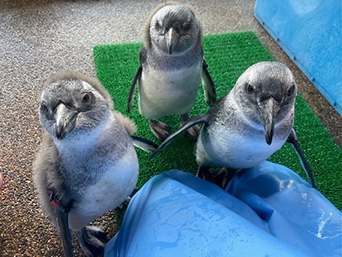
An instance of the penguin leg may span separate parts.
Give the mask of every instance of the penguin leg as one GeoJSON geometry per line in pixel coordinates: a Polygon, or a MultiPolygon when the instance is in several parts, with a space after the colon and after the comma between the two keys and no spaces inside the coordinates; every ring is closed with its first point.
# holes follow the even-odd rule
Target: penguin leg
{"type": "MultiPolygon", "coordinates": [[[[195,125],[197,126],[190,127],[185,133],[191,138],[195,140],[197,140],[197,139],[199,135],[200,130],[199,126],[195,125]]],[[[182,128],[187,122],[188,122],[190,118],[188,113],[184,114],[183,113],[180,117],[180,122],[182,128]]]]}
{"type": "Polygon", "coordinates": [[[166,124],[156,120],[148,120],[150,128],[152,132],[156,137],[162,141],[164,141],[169,135],[170,127],[166,124]]]}
{"type": "Polygon", "coordinates": [[[200,165],[197,171],[197,172],[196,176],[210,182],[215,183],[215,179],[211,172],[210,171],[210,167],[208,166],[204,166],[200,165]]]}
{"type": "Polygon", "coordinates": [[[98,227],[92,226],[86,226],[80,230],[75,233],[76,236],[82,249],[87,257],[94,257],[103,256],[104,254],[104,247],[105,245],[108,241],[107,234],[105,231],[98,227]]]}
{"type": "Polygon", "coordinates": [[[216,184],[220,187],[224,189],[225,189],[235,174],[237,170],[236,169],[226,168],[222,168],[214,178],[216,184]]]}
{"type": "Polygon", "coordinates": [[[128,198],[115,209],[117,211],[125,211],[123,210],[127,209],[128,206],[130,202],[133,197],[139,190],[138,188],[135,188],[128,198]]]}

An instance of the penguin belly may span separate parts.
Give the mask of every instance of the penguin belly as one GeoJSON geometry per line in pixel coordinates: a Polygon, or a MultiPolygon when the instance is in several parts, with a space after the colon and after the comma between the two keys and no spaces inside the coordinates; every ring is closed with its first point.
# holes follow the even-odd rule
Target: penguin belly
{"type": "Polygon", "coordinates": [[[90,186],[83,192],[83,196],[81,200],[75,203],[75,208],[72,209],[69,214],[69,226],[72,230],[76,231],[87,225],[99,216],[104,213],[115,208],[127,199],[134,189],[136,185],[138,177],[139,167],[137,156],[133,146],[132,146],[120,160],[118,160],[116,164],[108,165],[105,173],[101,174],[101,178],[94,184],[90,186]]]}
{"type": "Polygon", "coordinates": [[[216,167],[224,167],[238,169],[244,169],[254,167],[267,159],[275,152],[282,147],[282,146],[286,140],[274,139],[271,145],[268,145],[265,140],[264,131],[259,131],[255,133],[246,135],[232,132],[223,127],[222,126],[208,136],[204,136],[201,132],[197,145],[196,155],[198,163],[216,167]]]}
{"type": "Polygon", "coordinates": [[[155,119],[174,114],[183,114],[188,113],[194,104],[201,81],[202,70],[201,63],[199,63],[188,68],[184,68],[180,70],[171,70],[167,71],[161,70],[156,70],[149,68],[148,72],[142,72],[141,83],[139,87],[139,110],[142,115],[148,119],[155,119]]]}

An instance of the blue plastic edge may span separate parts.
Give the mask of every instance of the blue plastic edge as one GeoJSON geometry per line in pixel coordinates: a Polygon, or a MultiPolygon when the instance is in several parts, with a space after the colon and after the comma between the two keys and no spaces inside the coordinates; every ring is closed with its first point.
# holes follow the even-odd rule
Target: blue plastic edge
{"type": "Polygon", "coordinates": [[[264,20],[260,14],[258,12],[258,4],[261,2],[257,0],[255,6],[255,14],[254,12],[255,17],[263,28],[268,32],[277,43],[285,52],[289,57],[301,70],[307,77],[316,87],[327,100],[335,109],[342,117],[342,108],[341,103],[339,103],[341,99],[334,99],[330,96],[329,92],[326,91],[320,82],[315,79],[311,78],[315,78],[306,68],[304,64],[298,59],[296,57],[295,53],[294,53],[287,47],[285,43],[281,41],[278,35],[272,29],[264,20]]]}

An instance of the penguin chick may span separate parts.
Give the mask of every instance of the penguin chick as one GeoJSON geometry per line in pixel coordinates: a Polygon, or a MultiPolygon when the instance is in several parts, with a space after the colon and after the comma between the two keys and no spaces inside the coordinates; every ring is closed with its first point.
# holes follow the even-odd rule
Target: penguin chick
{"type": "MultiPolygon", "coordinates": [[[[287,140],[292,143],[296,143],[296,150],[302,161],[304,156],[298,152],[298,141],[292,131],[294,121],[295,101],[297,93],[297,87],[292,72],[283,64],[276,62],[260,62],[249,67],[239,78],[235,86],[228,94],[213,105],[207,114],[190,119],[187,124],[163,142],[151,157],[152,158],[182,132],[192,126],[203,123],[198,139],[196,149],[196,160],[199,165],[198,176],[212,179],[208,167],[223,167],[227,170],[245,169],[253,167],[266,160],[284,144],[287,140]]],[[[226,172],[219,184],[225,187],[232,173],[226,172]]],[[[309,166],[303,166],[312,182],[313,180],[309,166]]]]}
{"type": "MultiPolygon", "coordinates": [[[[206,102],[211,106],[216,100],[216,94],[214,84],[207,70],[207,65],[203,56],[202,41],[203,37],[201,24],[197,19],[193,11],[188,7],[175,2],[167,2],[156,7],[152,12],[147,20],[143,31],[144,35],[143,45],[139,54],[140,65],[132,83],[128,103],[128,112],[132,110],[135,88],[138,81],[139,87],[139,113],[148,119],[151,130],[156,137],[163,141],[169,134],[170,127],[166,124],[156,120],[162,117],[179,113],[181,124],[185,124],[189,117],[188,113],[194,104],[201,81],[202,76],[206,102]]],[[[188,132],[191,136],[197,138],[198,129],[191,128],[188,132]]]]}
{"type": "Polygon", "coordinates": [[[106,240],[106,234],[103,230],[93,227],[85,227],[92,221],[102,214],[116,207],[126,200],[134,189],[137,181],[139,167],[137,157],[130,134],[134,133],[136,128],[133,122],[118,112],[112,112],[113,102],[109,94],[101,84],[96,80],[83,75],[70,72],[64,72],[50,79],[41,94],[39,113],[40,121],[45,130],[40,148],[33,166],[33,177],[38,196],[43,209],[60,232],[66,257],[72,256],[73,252],[70,230],[75,233],[86,256],[97,256],[103,254],[104,244],[106,240]]]}

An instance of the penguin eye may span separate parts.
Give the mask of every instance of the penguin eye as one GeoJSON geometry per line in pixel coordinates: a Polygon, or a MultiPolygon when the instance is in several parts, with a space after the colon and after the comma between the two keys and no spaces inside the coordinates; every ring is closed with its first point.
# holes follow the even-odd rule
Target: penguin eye
{"type": "Polygon", "coordinates": [[[255,90],[255,86],[254,86],[249,83],[247,83],[246,86],[246,91],[249,93],[253,93],[255,90]]]}
{"type": "Polygon", "coordinates": [[[157,21],[155,24],[155,29],[158,31],[162,30],[161,29],[161,24],[157,21]]]}
{"type": "Polygon", "coordinates": [[[84,93],[82,97],[82,102],[85,103],[89,103],[91,101],[91,97],[90,93],[84,93]]]}
{"type": "Polygon", "coordinates": [[[49,111],[47,107],[44,103],[41,103],[40,108],[40,109],[44,114],[48,114],[49,111]]]}
{"type": "Polygon", "coordinates": [[[295,89],[295,85],[293,84],[288,90],[287,95],[290,96],[294,93],[295,89]]]}
{"type": "Polygon", "coordinates": [[[191,27],[191,23],[189,22],[185,22],[183,25],[183,30],[185,31],[189,31],[191,27]]]}

